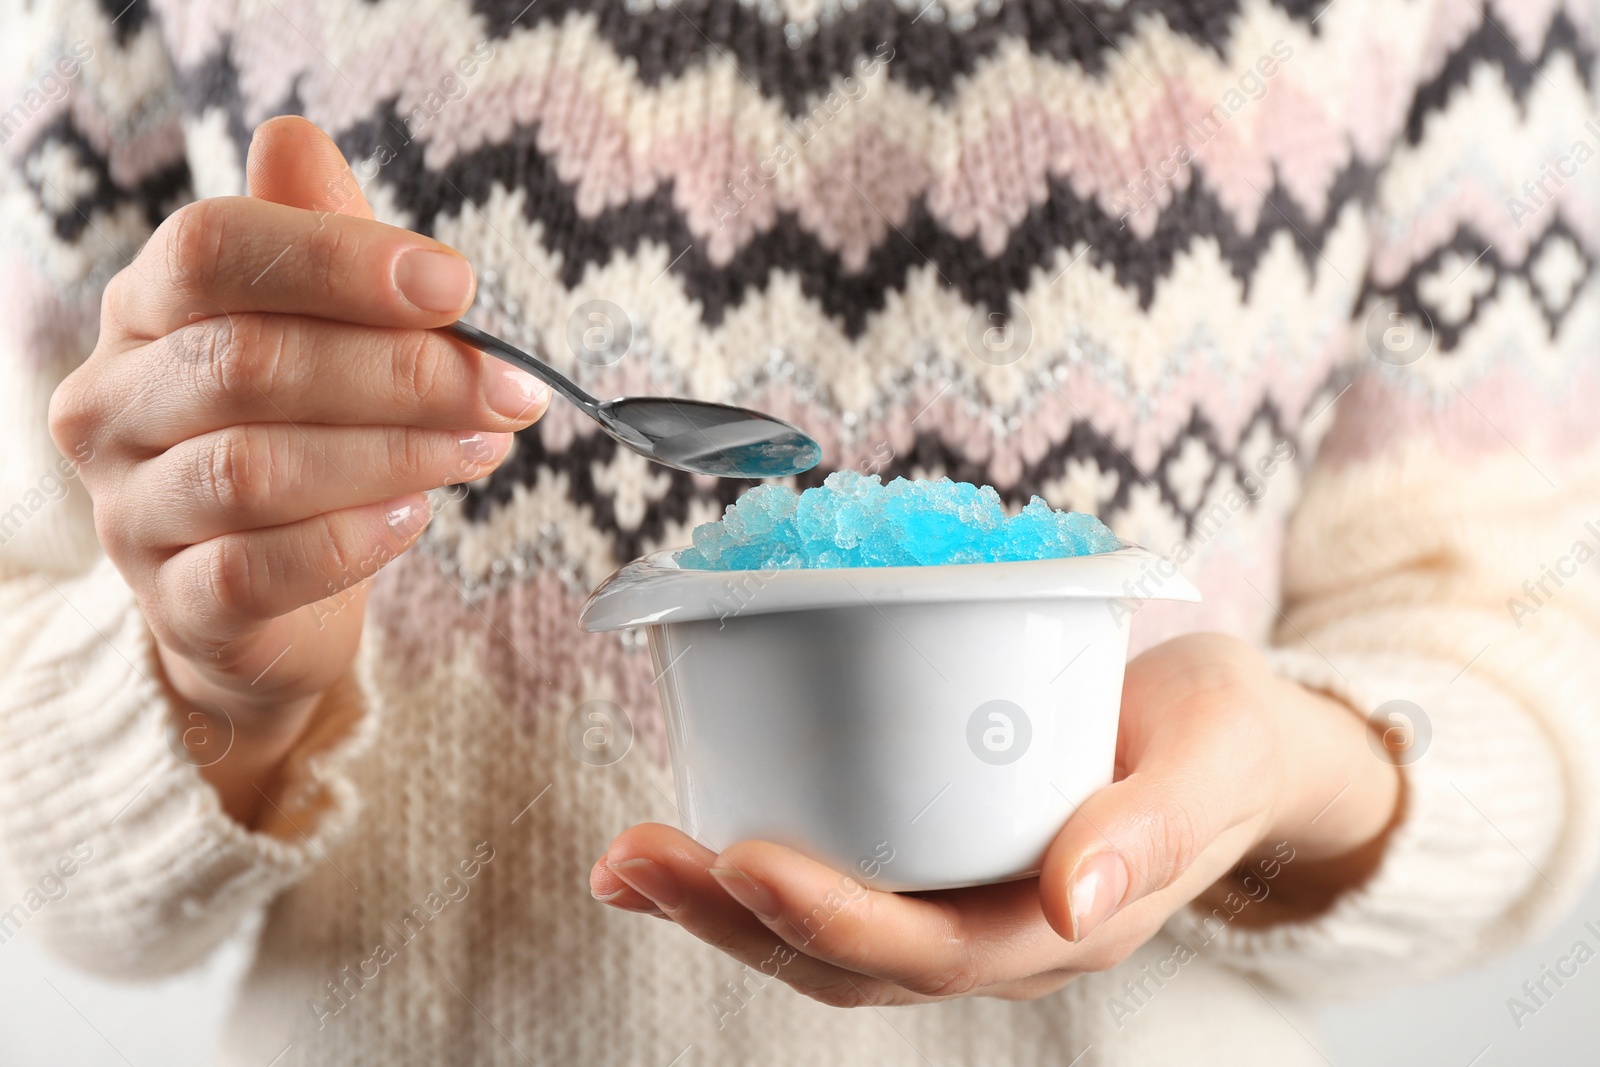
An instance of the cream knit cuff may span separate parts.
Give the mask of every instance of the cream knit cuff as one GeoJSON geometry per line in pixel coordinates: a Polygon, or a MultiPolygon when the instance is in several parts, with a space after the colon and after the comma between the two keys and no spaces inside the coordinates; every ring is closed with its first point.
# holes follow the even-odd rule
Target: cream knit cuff
{"type": "Polygon", "coordinates": [[[26,891],[74,849],[91,857],[79,863],[65,895],[27,913],[26,923],[63,953],[97,972],[133,976],[166,972],[195,961],[228,935],[247,912],[264,904],[318,862],[349,826],[356,808],[354,792],[338,770],[346,741],[294,761],[288,780],[300,784],[277,801],[304,833],[252,833],[227,814],[171,728],[175,713],[161,680],[152,637],[132,593],[112,566],[103,560],[87,574],[72,578],[27,577],[0,585],[0,637],[8,646],[0,679],[0,748],[6,763],[0,776],[1,872],[7,902],[26,891]],[[295,818],[295,797],[306,807],[295,818]]]}
{"type": "Polygon", "coordinates": [[[1168,929],[1218,961],[1259,974],[1265,981],[1302,997],[1369,994],[1377,987],[1424,979],[1481,957],[1558,915],[1568,894],[1557,893],[1540,870],[1555,845],[1565,813],[1565,790],[1554,745],[1533,718],[1496,690],[1447,665],[1396,655],[1336,655],[1336,665],[1307,645],[1268,651],[1278,674],[1344,701],[1361,716],[1377,715],[1382,725],[1404,726],[1394,715],[1406,715],[1417,738],[1404,762],[1404,808],[1378,867],[1366,882],[1341,896],[1328,911],[1310,920],[1248,931],[1194,905],[1175,916],[1168,929]]]}

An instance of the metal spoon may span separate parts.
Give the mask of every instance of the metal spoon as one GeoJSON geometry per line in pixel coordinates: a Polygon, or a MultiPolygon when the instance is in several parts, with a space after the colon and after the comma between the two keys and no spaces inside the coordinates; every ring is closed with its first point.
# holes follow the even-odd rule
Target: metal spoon
{"type": "Polygon", "coordinates": [[[636,452],[660,464],[688,472],[728,478],[772,478],[801,473],[818,465],[823,454],[820,445],[794,426],[766,414],[738,407],[681,398],[623,397],[601,402],[543,361],[467,323],[459,321],[442,329],[455,338],[531,373],[594,419],[609,436],[636,452]]]}

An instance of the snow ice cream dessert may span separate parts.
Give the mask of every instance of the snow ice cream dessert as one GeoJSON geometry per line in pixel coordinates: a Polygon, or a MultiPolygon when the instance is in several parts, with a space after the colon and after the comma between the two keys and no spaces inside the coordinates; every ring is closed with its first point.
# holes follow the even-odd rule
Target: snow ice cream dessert
{"type": "Polygon", "coordinates": [[[692,546],[675,557],[680,568],[723,571],[930,565],[1058,559],[1114,551],[1122,544],[1103,523],[1090,514],[1058,511],[1036,495],[1018,516],[1007,515],[995,489],[950,480],[910,481],[898,477],[885,486],[878,477],[847,470],[830,474],[822,486],[799,493],[785,486],[763,485],[746,492],[718,521],[696,527],[692,546]]]}

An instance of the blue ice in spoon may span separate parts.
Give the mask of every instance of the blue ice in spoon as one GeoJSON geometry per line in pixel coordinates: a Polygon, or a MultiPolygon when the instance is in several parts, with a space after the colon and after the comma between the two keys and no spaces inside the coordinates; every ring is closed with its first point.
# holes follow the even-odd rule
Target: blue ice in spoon
{"type": "Polygon", "coordinates": [[[700,525],[693,532],[693,547],[680,551],[675,559],[682,569],[753,570],[954,564],[1035,560],[1085,555],[1118,549],[1120,542],[1096,517],[1085,513],[1056,511],[1036,495],[1018,515],[1008,516],[995,489],[943,479],[913,482],[899,477],[884,486],[879,477],[847,470],[829,474],[823,485],[798,494],[786,486],[759,485],[728,507],[721,520],[700,525]]]}

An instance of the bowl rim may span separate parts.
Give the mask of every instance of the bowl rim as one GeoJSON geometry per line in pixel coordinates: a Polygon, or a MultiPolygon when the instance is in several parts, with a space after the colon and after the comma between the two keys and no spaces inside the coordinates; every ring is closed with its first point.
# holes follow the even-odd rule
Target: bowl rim
{"type": "Polygon", "coordinates": [[[674,558],[681,548],[657,551],[624,565],[600,583],[581,608],[578,624],[586,632],[603,632],[642,626],[826,608],[1007,600],[1098,599],[1200,601],[1200,593],[1170,560],[1133,543],[1123,542],[1121,548],[1105,553],[1045,560],[917,566],[784,569],[726,571],[679,568],[674,558]]]}

